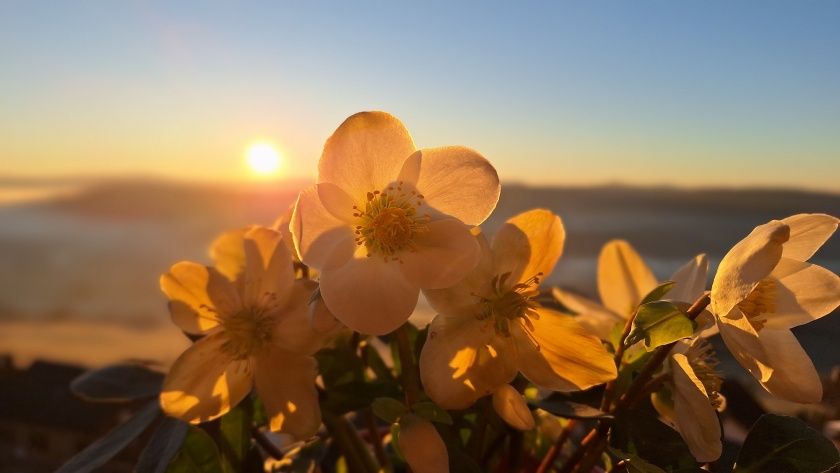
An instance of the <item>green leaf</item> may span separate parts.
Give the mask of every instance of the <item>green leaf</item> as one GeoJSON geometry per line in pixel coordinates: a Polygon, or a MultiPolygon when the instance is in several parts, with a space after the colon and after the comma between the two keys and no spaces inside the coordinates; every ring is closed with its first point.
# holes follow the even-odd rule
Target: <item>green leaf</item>
{"type": "Polygon", "coordinates": [[[408,408],[402,402],[392,398],[386,397],[380,397],[373,400],[371,407],[374,414],[381,419],[389,423],[394,423],[404,414],[408,412],[408,408]]]}
{"type": "Polygon", "coordinates": [[[181,449],[169,466],[166,473],[223,473],[219,451],[214,441],[205,431],[198,427],[191,426],[184,441],[181,449]]]}
{"type": "Polygon", "coordinates": [[[56,473],[85,473],[94,471],[106,463],[124,449],[134,440],[144,432],[149,425],[161,416],[161,411],[157,400],[146,404],[141,410],[126,422],[118,426],[83,450],[59,468],[56,473]]]}
{"type": "Polygon", "coordinates": [[[831,442],[798,418],[769,414],[765,414],[753,425],[738,455],[733,473],[754,473],[771,471],[779,473],[821,473],[839,461],[837,449],[831,442]]]}
{"type": "Polygon", "coordinates": [[[385,397],[399,397],[399,389],[393,384],[376,381],[366,381],[359,380],[335,386],[321,392],[321,399],[320,400],[322,409],[328,410],[334,414],[339,415],[369,407],[376,398],[385,397]]]}
{"type": "Polygon", "coordinates": [[[448,425],[453,425],[453,420],[449,413],[433,402],[429,401],[422,401],[414,404],[412,407],[413,412],[422,417],[432,422],[440,423],[448,425]]]}
{"type": "Polygon", "coordinates": [[[610,448],[609,451],[617,459],[625,461],[625,470],[629,473],[666,473],[664,470],[648,462],[636,455],[626,453],[614,448],[610,448]]]}
{"type": "Polygon", "coordinates": [[[594,407],[588,405],[566,400],[559,396],[553,394],[544,399],[529,403],[532,405],[559,417],[579,419],[593,419],[602,418],[607,419],[612,418],[612,416],[594,407]]]}
{"type": "Polygon", "coordinates": [[[364,366],[359,358],[353,350],[346,346],[339,346],[335,348],[326,348],[321,350],[315,355],[318,362],[318,367],[325,386],[329,390],[336,386],[350,383],[363,381],[364,366]]]}
{"type": "Polygon", "coordinates": [[[610,446],[627,454],[635,455],[656,466],[670,472],[690,472],[698,471],[696,462],[678,432],[661,422],[658,418],[658,414],[653,408],[649,401],[646,400],[615,419],[614,427],[610,439],[610,446]]]}
{"type": "Polygon", "coordinates": [[[134,469],[134,473],[164,473],[172,460],[181,448],[189,427],[188,423],[172,417],[164,417],[154,432],[140,455],[134,469]]]}
{"type": "Polygon", "coordinates": [[[139,364],[124,363],[112,365],[84,373],[71,382],[70,389],[76,396],[91,402],[102,402],[123,403],[145,398],[155,397],[159,394],[164,375],[139,364]]]}
{"type": "Polygon", "coordinates": [[[626,346],[630,346],[644,339],[645,348],[650,351],[657,347],[671,343],[684,338],[690,337],[694,332],[696,324],[684,314],[682,310],[672,303],[665,301],[655,301],[640,306],[636,315],[631,332],[625,342],[626,346]]]}
{"type": "Polygon", "coordinates": [[[652,302],[661,300],[673,287],[676,283],[672,281],[666,281],[653,289],[644,297],[640,305],[643,305],[652,302]]]}
{"type": "Polygon", "coordinates": [[[220,435],[219,448],[221,454],[223,471],[227,473],[236,473],[243,470],[247,460],[248,453],[251,447],[252,405],[250,399],[245,399],[242,403],[221,417],[219,424],[219,431],[220,435]]]}

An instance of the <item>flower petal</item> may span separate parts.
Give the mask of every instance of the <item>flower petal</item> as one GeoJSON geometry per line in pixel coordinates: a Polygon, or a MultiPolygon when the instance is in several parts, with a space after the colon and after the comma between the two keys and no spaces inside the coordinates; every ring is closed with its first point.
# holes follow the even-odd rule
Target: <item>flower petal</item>
{"type": "Polygon", "coordinates": [[[582,390],[615,379],[617,373],[613,358],[606,350],[599,339],[592,335],[571,317],[545,308],[539,308],[539,319],[530,319],[534,327],[532,340],[519,324],[514,325],[511,331],[516,342],[519,370],[530,380],[539,387],[557,391],[571,391],[582,390]]]}
{"type": "Polygon", "coordinates": [[[749,371],[759,381],[766,380],[772,371],[768,355],[759,339],[759,335],[746,317],[736,306],[727,317],[717,317],[717,323],[721,337],[729,350],[742,367],[749,371]]]}
{"type": "Polygon", "coordinates": [[[384,261],[379,257],[366,257],[361,250],[343,266],[324,270],[321,275],[320,286],[321,294],[328,308],[339,320],[350,328],[365,334],[382,335],[395,330],[407,320],[416,306],[420,288],[406,280],[401,271],[399,261],[384,261]]]}
{"type": "Polygon", "coordinates": [[[237,311],[242,305],[234,284],[215,269],[187,261],[177,263],[171,267],[169,271],[160,277],[161,290],[169,297],[169,309],[173,322],[183,331],[194,334],[203,334],[216,327],[222,317],[237,311]]]}
{"type": "Polygon", "coordinates": [[[327,210],[320,200],[316,185],[300,192],[293,215],[290,228],[294,239],[294,244],[298,254],[303,262],[312,267],[321,270],[340,266],[351,258],[356,248],[352,228],[346,223],[338,219],[327,210]]]}
{"type": "Polygon", "coordinates": [[[424,197],[426,204],[442,214],[452,216],[470,225],[478,225],[488,217],[495,207],[500,194],[500,184],[496,170],[483,156],[471,149],[459,146],[422,149],[412,154],[405,162],[400,173],[399,180],[412,184],[424,197]]]}
{"type": "Polygon", "coordinates": [[[300,257],[297,253],[294,243],[294,239],[291,232],[291,228],[292,216],[296,205],[293,202],[289,207],[274,223],[271,227],[281,233],[283,242],[288,248],[290,253],[295,261],[300,262],[300,257]]]}
{"type": "Polygon", "coordinates": [[[432,423],[414,414],[406,414],[400,420],[399,447],[412,471],[419,473],[449,473],[449,460],[446,445],[432,423]]]}
{"type": "Polygon", "coordinates": [[[597,286],[602,301],[605,306],[626,319],[634,312],[641,301],[658,283],[656,278],[641,257],[629,243],[623,240],[613,240],[604,245],[599,255],[597,275],[597,286]]]}
{"type": "Polygon", "coordinates": [[[768,356],[770,364],[773,368],[772,373],[762,384],[769,392],[776,396],[790,401],[802,403],[819,403],[822,399],[822,382],[810,358],[791,331],[786,329],[778,330],[765,328],[759,332],[759,338],[768,356]]]}
{"type": "Polygon", "coordinates": [[[173,364],[164,381],[160,396],[161,407],[166,414],[192,423],[205,422],[222,416],[241,401],[250,392],[252,385],[252,376],[251,367],[248,360],[234,360],[222,349],[227,340],[226,332],[219,332],[207,336],[196,342],[183,353],[173,364]]]}
{"type": "MultiPolygon", "coordinates": [[[[467,274],[458,282],[452,286],[442,289],[424,289],[424,295],[429,303],[438,313],[450,316],[460,315],[465,316],[474,316],[480,308],[478,306],[480,302],[479,296],[490,297],[491,287],[491,282],[494,276],[493,271],[493,256],[488,243],[483,234],[480,233],[474,237],[479,247],[479,260],[474,269],[467,274]]],[[[479,228],[475,227],[472,233],[479,228]]]]}
{"type": "Polygon", "coordinates": [[[535,427],[535,420],[523,396],[518,391],[508,384],[504,384],[498,388],[493,392],[492,401],[495,410],[500,417],[513,428],[524,431],[530,430],[535,427]]]}
{"type": "Polygon", "coordinates": [[[476,239],[471,233],[469,227],[453,217],[433,221],[428,224],[428,231],[421,234],[416,240],[417,247],[415,251],[405,251],[400,254],[403,263],[400,268],[407,280],[422,288],[437,289],[451,287],[465,277],[478,264],[481,249],[476,239]]]}
{"type": "Polygon", "coordinates": [[[760,281],[768,275],[778,263],[782,254],[782,246],[789,239],[790,228],[782,222],[774,221],[758,226],[746,237],[731,248],[721,261],[714,279],[711,290],[711,306],[712,312],[721,317],[729,313],[731,309],[744,300],[760,281]]]}
{"type": "Polygon", "coordinates": [[[292,291],[285,306],[278,311],[277,324],[274,330],[272,342],[278,347],[288,352],[307,355],[313,354],[323,347],[324,342],[328,333],[317,332],[312,326],[309,313],[309,300],[318,284],[307,280],[298,280],[294,283],[292,291]]]}
{"type": "Polygon", "coordinates": [[[775,309],[773,314],[768,314],[766,327],[773,328],[790,328],[813,321],[833,312],[840,304],[840,277],[832,272],[820,266],[782,257],[779,263],[770,275],[776,281],[775,302],[775,309]]]}
{"type": "Polygon", "coordinates": [[[698,462],[703,463],[717,460],[722,452],[721,429],[716,410],[711,404],[704,386],[696,375],[687,358],[684,354],[673,354],[671,361],[673,379],[675,387],[674,398],[674,412],[678,431],[688,446],[692,454],[698,462]]]}
{"type": "Polygon", "coordinates": [[[546,209],[535,209],[518,214],[511,218],[497,231],[492,244],[494,258],[495,274],[511,273],[508,282],[512,285],[540,274],[544,277],[550,274],[562,253],[565,240],[565,230],[561,218],[546,209]]]}
{"type": "Polygon", "coordinates": [[[397,178],[405,160],[416,150],[406,127],[395,117],[385,112],[373,111],[357,113],[346,119],[326,142],[319,164],[319,183],[324,182],[335,184],[351,196],[363,196],[368,192],[382,189],[397,178]]]}
{"type": "Polygon", "coordinates": [[[676,283],[666,296],[670,300],[692,303],[702,295],[706,288],[707,275],[709,264],[706,254],[699,254],[676,271],[669,279],[676,283]]]}
{"type": "Polygon", "coordinates": [[[782,219],[783,223],[790,227],[790,237],[783,247],[783,257],[806,262],[833,234],[837,230],[840,219],[826,214],[799,214],[782,219]]]}
{"type": "Polygon", "coordinates": [[[243,242],[245,233],[249,231],[251,227],[248,227],[226,232],[218,236],[213,242],[210,247],[210,256],[216,269],[230,280],[235,281],[245,269],[245,258],[243,242]]]}
{"type": "Polygon", "coordinates": [[[419,361],[421,377],[425,391],[437,404],[446,409],[463,409],[469,407],[478,399],[493,392],[496,388],[511,381],[515,376],[517,371],[511,356],[514,348],[508,339],[497,336],[491,322],[487,321],[480,321],[473,317],[454,317],[437,315],[430,325],[427,339],[423,347],[419,361]]]}
{"type": "Polygon", "coordinates": [[[318,401],[318,394],[315,382],[317,375],[317,363],[313,357],[288,353],[280,349],[274,349],[268,355],[255,359],[255,384],[257,392],[265,407],[270,419],[270,427],[272,431],[291,434],[299,440],[304,440],[316,434],[321,422],[321,414],[318,401]]]}
{"type": "Polygon", "coordinates": [[[265,227],[252,227],[243,235],[243,247],[245,259],[245,270],[242,276],[242,280],[245,304],[250,307],[265,307],[269,304],[276,305],[284,305],[291,290],[292,284],[295,279],[292,257],[279,232],[265,227]]]}
{"type": "Polygon", "coordinates": [[[621,317],[597,303],[585,297],[554,287],[552,290],[552,294],[556,300],[568,309],[577,314],[575,320],[582,326],[598,337],[603,340],[607,340],[616,323],[625,321],[621,317]]]}

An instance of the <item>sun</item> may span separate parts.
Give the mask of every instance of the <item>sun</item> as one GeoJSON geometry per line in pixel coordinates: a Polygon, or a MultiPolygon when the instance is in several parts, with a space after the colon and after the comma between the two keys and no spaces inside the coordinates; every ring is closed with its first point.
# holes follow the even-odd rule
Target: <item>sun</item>
{"type": "Polygon", "coordinates": [[[246,161],[251,170],[256,174],[262,176],[270,176],[276,174],[279,169],[281,162],[281,158],[279,153],[273,145],[265,142],[258,142],[251,145],[246,152],[246,161]]]}

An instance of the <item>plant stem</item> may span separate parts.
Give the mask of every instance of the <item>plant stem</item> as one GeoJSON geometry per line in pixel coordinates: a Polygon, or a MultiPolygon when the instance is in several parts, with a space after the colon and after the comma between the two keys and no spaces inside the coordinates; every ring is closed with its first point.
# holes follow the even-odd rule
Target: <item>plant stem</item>
{"type": "Polygon", "coordinates": [[[381,437],[375,416],[371,408],[366,409],[364,414],[366,419],[370,438],[369,440],[373,447],[376,458],[381,466],[387,471],[391,471],[390,461],[384,450],[381,437]]]}
{"type": "Polygon", "coordinates": [[[323,414],[323,421],[329,432],[343,454],[346,460],[349,469],[351,473],[377,473],[380,469],[376,462],[359,436],[355,428],[344,416],[340,416],[325,412],[323,414]]]}
{"type": "MultiPolygon", "coordinates": [[[[618,370],[621,368],[624,354],[626,349],[625,344],[626,340],[630,333],[638,311],[637,309],[630,318],[628,318],[626,322],[617,346],[614,358],[614,362],[618,370]]],[[[612,380],[606,384],[600,407],[601,411],[607,411],[610,407],[614,393],[616,384],[616,380],[612,380]]]]}
{"type": "Polygon", "coordinates": [[[408,329],[408,322],[396,330],[395,334],[397,341],[402,373],[401,374],[406,403],[410,407],[420,400],[420,387],[418,369],[413,354],[410,343],[408,329]]]}
{"type": "Polygon", "coordinates": [[[537,473],[548,473],[552,468],[554,462],[561,451],[563,446],[570,436],[572,431],[577,424],[576,419],[570,419],[563,428],[554,444],[551,447],[543,458],[536,472],[537,473]]]}
{"type": "MultiPolygon", "coordinates": [[[[643,367],[639,374],[633,381],[628,389],[619,399],[611,411],[614,417],[617,417],[636,402],[642,394],[653,376],[667,358],[677,341],[658,347],[654,354],[643,367]]],[[[585,471],[586,464],[579,465],[583,459],[587,457],[587,463],[598,457],[606,444],[606,437],[610,428],[610,423],[602,420],[589,433],[573,456],[563,467],[561,473],[569,473],[579,466],[583,467],[578,471],[585,471]]],[[[709,293],[705,293],[696,300],[686,312],[688,319],[695,320],[710,303],[709,293]]]]}

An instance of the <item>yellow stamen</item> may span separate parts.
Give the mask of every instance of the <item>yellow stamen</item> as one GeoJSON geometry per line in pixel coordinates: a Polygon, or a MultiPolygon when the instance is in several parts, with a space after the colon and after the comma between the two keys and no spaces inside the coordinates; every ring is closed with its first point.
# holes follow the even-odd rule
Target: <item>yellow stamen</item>
{"type": "Polygon", "coordinates": [[[756,331],[760,331],[764,326],[766,322],[766,317],[761,316],[774,313],[776,309],[776,295],[777,291],[776,284],[771,278],[764,278],[759,283],[747,297],[736,306],[745,314],[756,331]]]}
{"type": "Polygon", "coordinates": [[[540,314],[535,310],[541,306],[535,299],[539,294],[538,286],[543,274],[539,273],[528,279],[509,288],[505,283],[510,276],[510,272],[495,276],[491,282],[493,294],[487,297],[480,296],[481,312],[476,316],[480,320],[493,319],[493,326],[499,336],[511,337],[511,331],[510,322],[518,322],[522,330],[537,350],[541,347],[533,335],[534,327],[531,319],[538,320],[540,314]]]}
{"type": "Polygon", "coordinates": [[[723,380],[722,375],[715,369],[719,363],[713,348],[709,342],[704,339],[700,339],[691,346],[686,354],[689,362],[697,377],[701,382],[706,390],[709,399],[712,406],[717,409],[722,405],[723,399],[720,394],[720,390],[723,380]]]}
{"type": "Polygon", "coordinates": [[[380,256],[387,260],[400,261],[399,252],[416,250],[416,236],[428,230],[428,223],[431,218],[429,214],[420,214],[418,211],[424,203],[423,196],[413,190],[407,193],[402,190],[402,182],[396,188],[390,187],[383,191],[368,192],[364,210],[354,206],[354,215],[357,219],[356,232],[356,245],[365,245],[369,256],[380,256]]]}
{"type": "Polygon", "coordinates": [[[235,359],[243,359],[263,353],[268,347],[271,342],[276,321],[272,315],[268,314],[264,308],[246,308],[229,317],[223,318],[221,323],[228,338],[221,348],[235,359]]]}

